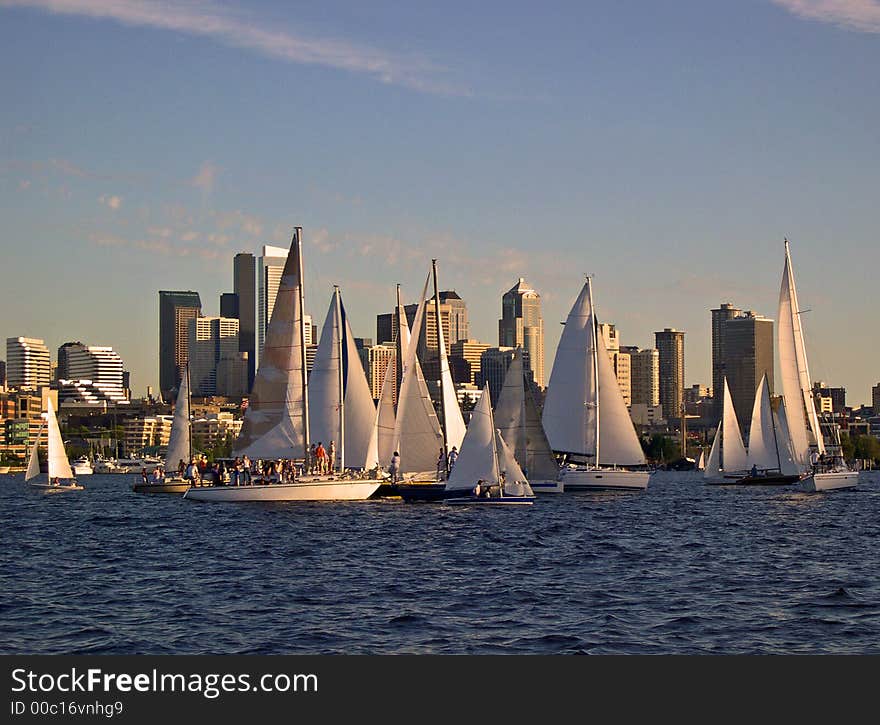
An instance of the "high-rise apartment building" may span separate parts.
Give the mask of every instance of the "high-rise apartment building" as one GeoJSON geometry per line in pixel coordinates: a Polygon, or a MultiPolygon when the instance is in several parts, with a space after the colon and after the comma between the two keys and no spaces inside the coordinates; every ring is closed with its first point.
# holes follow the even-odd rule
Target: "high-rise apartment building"
{"type": "Polygon", "coordinates": [[[731,303],[721,303],[718,308],[711,310],[712,385],[714,403],[714,417],[719,420],[722,412],[721,404],[723,392],[723,379],[726,373],[724,366],[725,347],[724,342],[724,323],[728,320],[741,315],[743,310],[734,307],[731,303]]]}
{"type": "Polygon", "coordinates": [[[441,306],[446,305],[449,310],[449,327],[448,338],[446,339],[447,351],[453,343],[468,339],[469,335],[469,322],[467,305],[463,299],[453,290],[439,291],[439,297],[441,306]]]}
{"type": "Polygon", "coordinates": [[[813,383],[813,393],[814,399],[819,400],[827,399],[829,402],[825,404],[829,412],[839,415],[845,413],[846,403],[846,389],[843,387],[831,387],[821,380],[813,383]]]}
{"type": "Polygon", "coordinates": [[[190,382],[192,394],[201,396],[226,395],[226,391],[217,390],[217,370],[220,359],[235,360],[239,354],[239,320],[220,317],[200,317],[191,320],[189,330],[189,350],[190,382]]]}
{"type": "Polygon", "coordinates": [[[188,361],[189,323],[201,315],[201,305],[199,293],[191,291],[159,291],[159,383],[161,394],[166,400],[170,400],[178,386],[188,361]]]}
{"type": "Polygon", "coordinates": [[[519,278],[517,284],[502,296],[502,317],[499,321],[499,347],[522,347],[528,354],[534,377],[534,381],[540,388],[545,388],[544,359],[544,326],[541,310],[541,297],[523,278],[519,278]]]}
{"type": "Polygon", "coordinates": [[[73,402],[98,405],[108,404],[125,405],[129,403],[124,378],[124,365],[122,359],[110,346],[91,346],[78,342],[67,342],[58,349],[58,370],[59,398],[61,402],[69,403],[73,402]]]}
{"type": "MultiPolygon", "coordinates": [[[[774,389],[774,337],[772,320],[748,311],[724,321],[722,325],[723,347],[723,355],[721,359],[723,374],[726,378],[736,414],[742,430],[746,430],[750,424],[756,391],[762,376],[766,375],[771,394],[774,389]]],[[[720,395],[716,392],[715,399],[720,400],[720,395]]],[[[719,415],[716,404],[715,414],[719,415]]]]}
{"type": "Polygon", "coordinates": [[[872,409],[875,416],[880,416],[880,381],[878,384],[872,387],[872,409]]]}
{"type": "Polygon", "coordinates": [[[659,360],[659,382],[660,404],[663,410],[663,415],[667,420],[680,417],[682,413],[685,365],[684,356],[684,331],[679,331],[673,328],[666,328],[662,331],[655,332],[655,346],[658,352],[659,360]]]}
{"type": "MultiPolygon", "coordinates": [[[[359,353],[371,392],[372,397],[377,401],[380,397],[388,366],[391,362],[395,352],[394,345],[379,344],[360,347],[359,353]]],[[[396,404],[396,376],[392,376],[391,380],[392,390],[392,399],[396,404]]]]}
{"type": "Polygon", "coordinates": [[[630,405],[632,401],[631,388],[631,364],[630,353],[620,347],[619,333],[614,324],[606,323],[601,323],[597,326],[604,339],[605,345],[617,379],[618,384],[626,405],[630,405]]]}
{"type": "Polygon", "coordinates": [[[51,380],[51,365],[49,352],[43,339],[23,337],[7,337],[6,346],[7,379],[9,387],[27,387],[36,388],[49,385],[51,380]]]}
{"type": "Polygon", "coordinates": [[[652,408],[660,405],[660,393],[659,352],[655,349],[640,349],[636,346],[623,346],[620,350],[630,355],[631,405],[643,405],[652,408]]]}

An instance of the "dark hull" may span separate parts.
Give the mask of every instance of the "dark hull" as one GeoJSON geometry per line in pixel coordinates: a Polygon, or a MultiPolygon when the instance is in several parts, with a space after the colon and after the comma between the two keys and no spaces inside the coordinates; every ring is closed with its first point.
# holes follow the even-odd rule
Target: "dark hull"
{"type": "Polygon", "coordinates": [[[404,501],[415,503],[442,502],[446,494],[445,482],[437,483],[411,483],[383,484],[376,495],[380,497],[401,497],[404,501]]]}
{"type": "Polygon", "coordinates": [[[754,476],[748,476],[732,481],[732,485],[755,485],[760,486],[789,485],[798,483],[801,478],[797,475],[780,475],[754,476]]]}

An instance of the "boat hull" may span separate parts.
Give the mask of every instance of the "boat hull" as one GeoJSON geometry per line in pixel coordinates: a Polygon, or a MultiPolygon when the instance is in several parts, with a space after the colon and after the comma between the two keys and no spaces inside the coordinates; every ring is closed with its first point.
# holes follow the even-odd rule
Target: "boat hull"
{"type": "Polygon", "coordinates": [[[559,479],[553,480],[535,480],[529,479],[529,483],[532,489],[536,493],[563,493],[565,489],[564,486],[563,481],[559,479]]]}
{"type": "Polygon", "coordinates": [[[338,501],[365,500],[374,494],[382,482],[378,480],[321,480],[244,486],[218,486],[190,488],[184,494],[184,498],[197,501],[212,502],[311,501],[338,501]]]}
{"type": "Polygon", "coordinates": [[[594,469],[571,468],[563,469],[560,475],[561,482],[566,492],[588,490],[645,490],[648,486],[650,473],[646,471],[633,471],[609,469],[594,469]]]}
{"type": "Polygon", "coordinates": [[[802,490],[806,492],[823,492],[856,488],[858,483],[858,472],[852,471],[843,471],[839,472],[817,473],[808,476],[802,480],[800,485],[802,490]]]}
{"type": "Polygon", "coordinates": [[[190,481],[176,479],[174,480],[168,480],[158,483],[137,483],[133,485],[132,490],[138,493],[144,493],[155,494],[159,493],[170,494],[184,494],[192,485],[190,481]]]}
{"type": "Polygon", "coordinates": [[[446,495],[445,482],[413,483],[386,484],[381,486],[378,492],[380,496],[394,496],[402,498],[404,501],[412,503],[442,502],[446,495]]]}
{"type": "Polygon", "coordinates": [[[76,465],[75,463],[72,467],[73,473],[78,476],[87,475],[92,475],[94,472],[90,464],[80,465],[76,465]]]}
{"type": "Polygon", "coordinates": [[[446,498],[444,502],[449,505],[470,505],[493,506],[514,506],[533,505],[535,498],[534,496],[514,496],[492,497],[461,496],[459,497],[446,498]]]}
{"type": "Polygon", "coordinates": [[[84,490],[84,486],[74,483],[69,485],[53,484],[42,482],[29,482],[27,486],[41,491],[50,493],[70,491],[84,490]]]}
{"type": "Polygon", "coordinates": [[[10,474],[9,473],[12,467],[8,466],[0,466],[0,475],[10,474]]]}

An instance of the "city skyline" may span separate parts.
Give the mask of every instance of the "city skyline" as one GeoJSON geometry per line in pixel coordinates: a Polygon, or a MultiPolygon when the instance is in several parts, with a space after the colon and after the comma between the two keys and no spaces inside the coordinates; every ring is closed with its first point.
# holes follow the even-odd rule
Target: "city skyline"
{"type": "Polygon", "coordinates": [[[600,320],[616,324],[626,344],[653,348],[652,332],[670,327],[685,329],[686,384],[712,384],[709,310],[727,300],[775,320],[783,258],[782,237],[789,236],[798,277],[812,377],[846,389],[851,404],[869,403],[877,377],[876,312],[865,301],[879,256],[873,219],[879,137],[865,119],[878,117],[880,100],[873,71],[880,58],[876,3],[759,1],[723,4],[673,3],[661,10],[615,3],[569,8],[554,19],[524,8],[482,8],[469,14],[472,29],[447,45],[461,7],[431,8],[417,17],[380,1],[367,22],[354,6],[335,8],[332,21],[315,6],[298,8],[295,20],[283,5],[254,2],[241,17],[207,1],[187,19],[181,9],[134,18],[88,0],[66,3],[67,12],[52,11],[48,2],[1,1],[0,51],[10,68],[27,56],[28,72],[10,78],[0,119],[0,207],[4,215],[4,264],[15,271],[4,286],[1,336],[43,338],[51,351],[70,339],[114,347],[131,371],[134,396],[158,386],[155,295],[161,289],[198,291],[207,316],[219,314],[219,294],[231,290],[231,260],[236,252],[288,245],[292,225],[304,225],[307,309],[318,320],[336,282],[343,288],[355,334],[370,336],[376,314],[394,305],[394,284],[402,282],[406,303],[415,301],[432,257],[438,258],[443,288],[456,289],[469,304],[471,338],[494,343],[502,293],[521,275],[541,294],[549,366],[563,320],[585,272],[595,274],[600,320]],[[305,59],[292,51],[236,42],[232,33],[198,31],[197,12],[221,18],[211,28],[275,28],[282,37],[348,51],[305,59]],[[865,330],[839,346],[841,320],[852,330],[865,330]],[[531,28],[528,48],[517,40],[521,27],[531,28]]]}

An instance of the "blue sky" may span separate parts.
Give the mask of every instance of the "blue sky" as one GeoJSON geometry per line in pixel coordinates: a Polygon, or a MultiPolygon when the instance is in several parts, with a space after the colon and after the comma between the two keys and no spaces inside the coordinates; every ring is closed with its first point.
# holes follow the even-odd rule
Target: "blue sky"
{"type": "Polygon", "coordinates": [[[847,387],[849,403],[867,402],[880,373],[876,295],[880,177],[880,5],[876,0],[715,0],[518,3],[150,2],[143,0],[0,0],[0,206],[3,253],[0,336],[42,336],[52,348],[69,339],[115,346],[132,372],[135,395],[157,382],[157,289],[196,289],[208,314],[218,313],[218,294],[231,288],[231,256],[267,243],[287,245],[293,224],[305,227],[308,310],[322,320],[334,282],[340,284],[357,334],[375,336],[375,315],[390,308],[396,281],[415,296],[433,256],[439,259],[442,287],[454,287],[470,305],[472,336],[496,344],[501,294],[523,275],[544,295],[549,371],[560,325],[587,272],[593,274],[600,317],[619,326],[623,344],[653,345],[653,331],[671,326],[686,330],[686,381],[710,381],[709,309],[724,300],[775,318],[785,235],[790,238],[802,306],[812,308],[805,323],[813,377],[847,387]]]}

